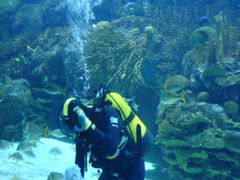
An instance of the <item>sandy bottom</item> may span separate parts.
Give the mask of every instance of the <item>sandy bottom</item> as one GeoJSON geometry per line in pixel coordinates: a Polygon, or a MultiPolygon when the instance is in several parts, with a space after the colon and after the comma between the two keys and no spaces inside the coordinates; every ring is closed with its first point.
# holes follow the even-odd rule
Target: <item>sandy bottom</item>
{"type": "MultiPolygon", "coordinates": [[[[70,167],[74,165],[75,152],[75,148],[74,144],[63,142],[55,139],[47,138],[41,138],[37,144],[37,146],[33,148],[33,153],[35,154],[35,158],[20,152],[24,160],[17,160],[10,157],[13,153],[18,152],[17,149],[18,143],[15,143],[10,147],[6,149],[0,149],[0,180],[47,180],[48,175],[52,172],[58,172],[64,174],[66,168],[70,167]],[[53,153],[49,152],[54,148],[58,148],[60,151],[60,153],[53,153]]],[[[85,175],[85,180],[97,180],[99,175],[98,170],[88,165],[88,170],[85,175]]],[[[145,161],[146,171],[154,169],[154,164],[145,161]]],[[[150,180],[150,178],[146,178],[146,180],[150,180]]]]}

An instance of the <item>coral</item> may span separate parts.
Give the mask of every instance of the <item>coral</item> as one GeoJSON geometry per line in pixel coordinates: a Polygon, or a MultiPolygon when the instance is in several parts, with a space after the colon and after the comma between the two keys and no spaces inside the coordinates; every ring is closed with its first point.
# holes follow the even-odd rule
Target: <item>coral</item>
{"type": "Polygon", "coordinates": [[[227,113],[232,115],[233,114],[237,113],[239,109],[239,106],[236,102],[232,101],[228,101],[224,103],[224,108],[226,112],[227,113]]]}
{"type": "Polygon", "coordinates": [[[166,90],[162,90],[161,93],[161,103],[167,105],[175,104],[176,103],[181,101],[185,102],[186,100],[184,92],[180,93],[177,93],[173,91],[166,90]]]}
{"type": "Polygon", "coordinates": [[[148,37],[152,37],[156,32],[153,26],[146,26],[144,29],[144,33],[146,33],[148,37]]]}
{"type": "Polygon", "coordinates": [[[112,26],[108,26],[103,29],[95,28],[91,33],[85,46],[85,62],[89,70],[90,85],[96,82],[101,82],[106,84],[111,87],[119,88],[118,90],[126,91],[132,94],[133,90],[139,85],[143,86],[147,86],[142,76],[140,71],[142,64],[144,60],[144,55],[146,42],[145,38],[139,38],[129,35],[124,34],[120,31],[116,29],[112,26]],[[126,88],[125,84],[128,84],[128,88],[126,88]]]}
{"type": "Polygon", "coordinates": [[[133,28],[134,29],[131,29],[130,33],[132,34],[130,35],[136,36],[134,35],[139,35],[140,33],[140,29],[138,28],[133,28]]]}
{"type": "Polygon", "coordinates": [[[1,48],[0,56],[1,60],[5,61],[15,56],[20,55],[27,51],[27,46],[31,45],[31,41],[34,36],[35,38],[35,34],[29,33],[24,33],[17,35],[12,38],[7,39],[0,43],[0,50],[1,48]]]}
{"type": "Polygon", "coordinates": [[[199,44],[202,44],[203,45],[210,41],[214,41],[216,37],[217,32],[216,31],[214,28],[207,26],[203,26],[205,27],[201,27],[195,30],[191,35],[189,39],[190,42],[193,47],[194,47],[199,44]]]}
{"type": "Polygon", "coordinates": [[[226,115],[221,107],[215,104],[203,103],[196,103],[192,101],[185,103],[179,103],[169,106],[158,106],[163,108],[161,113],[158,113],[157,120],[159,128],[155,143],[163,150],[163,159],[169,164],[169,174],[172,176],[180,176],[185,178],[183,179],[193,179],[196,177],[203,179],[213,179],[219,177],[219,176],[224,177],[230,176],[234,178],[239,176],[232,171],[232,168],[239,167],[239,152],[236,148],[239,141],[239,123],[235,123],[230,119],[226,115]],[[233,132],[226,134],[225,130],[235,128],[233,132]]]}
{"type": "Polygon", "coordinates": [[[111,28],[112,24],[108,21],[101,21],[97,23],[96,26],[96,30],[99,31],[106,29],[111,28]]]}
{"type": "Polygon", "coordinates": [[[164,83],[163,86],[164,90],[167,90],[175,92],[180,92],[187,89],[189,84],[188,78],[187,80],[184,76],[180,75],[172,75],[174,76],[170,76],[164,83]]]}
{"type": "Polygon", "coordinates": [[[196,97],[198,102],[208,102],[209,100],[209,93],[206,91],[201,91],[203,92],[199,92],[197,95],[197,97],[196,97]]]}
{"type": "Polygon", "coordinates": [[[215,81],[219,86],[226,87],[234,85],[239,85],[240,83],[240,75],[238,74],[231,74],[229,75],[228,75],[224,77],[219,77],[215,79],[215,81]]]}

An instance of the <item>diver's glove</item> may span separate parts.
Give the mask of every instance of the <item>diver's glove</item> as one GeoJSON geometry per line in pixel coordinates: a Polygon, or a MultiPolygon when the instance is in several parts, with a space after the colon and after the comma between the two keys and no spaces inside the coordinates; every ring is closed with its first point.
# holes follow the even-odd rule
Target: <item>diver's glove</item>
{"type": "Polygon", "coordinates": [[[91,127],[93,129],[95,129],[95,126],[89,119],[85,114],[83,110],[78,106],[77,106],[73,109],[74,113],[75,111],[78,117],[78,123],[80,124],[80,128],[79,126],[73,128],[75,129],[75,130],[79,132],[86,131],[91,127]]]}

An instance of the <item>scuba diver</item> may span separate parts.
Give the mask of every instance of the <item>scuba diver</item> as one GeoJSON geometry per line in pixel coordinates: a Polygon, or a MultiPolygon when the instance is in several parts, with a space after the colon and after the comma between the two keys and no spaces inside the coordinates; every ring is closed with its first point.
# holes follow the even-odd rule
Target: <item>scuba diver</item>
{"type": "Polygon", "coordinates": [[[115,92],[111,92],[101,85],[100,86],[95,94],[93,106],[89,107],[76,98],[69,98],[65,101],[60,121],[76,134],[76,151],[75,162],[81,169],[81,171],[83,177],[86,166],[86,154],[90,151],[90,162],[93,168],[100,168],[103,170],[98,180],[144,180],[145,176],[145,169],[143,157],[152,145],[152,135],[141,120],[139,118],[131,109],[121,95],[115,92]]]}

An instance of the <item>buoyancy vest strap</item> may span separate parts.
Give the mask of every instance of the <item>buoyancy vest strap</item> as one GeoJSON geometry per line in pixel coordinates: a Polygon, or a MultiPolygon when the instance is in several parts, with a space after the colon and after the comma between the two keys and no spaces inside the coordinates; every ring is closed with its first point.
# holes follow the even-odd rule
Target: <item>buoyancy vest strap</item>
{"type": "Polygon", "coordinates": [[[142,134],[141,136],[142,132],[141,131],[141,127],[138,123],[137,126],[137,155],[139,159],[142,155],[142,134]]]}
{"type": "MultiPolygon", "coordinates": [[[[119,112],[120,110],[120,116],[122,114],[124,116],[123,123],[127,118],[123,111],[121,107],[114,97],[109,93],[106,95],[110,95],[108,96],[115,102],[118,107],[119,112]]],[[[130,135],[133,139],[134,138],[133,133],[129,125],[130,124],[126,124],[129,129],[130,133],[130,135]]],[[[130,115],[131,117],[131,114],[130,115]]]]}
{"type": "Polygon", "coordinates": [[[129,116],[123,121],[123,123],[125,126],[129,125],[134,118],[135,116],[133,112],[131,112],[129,116]]]}

